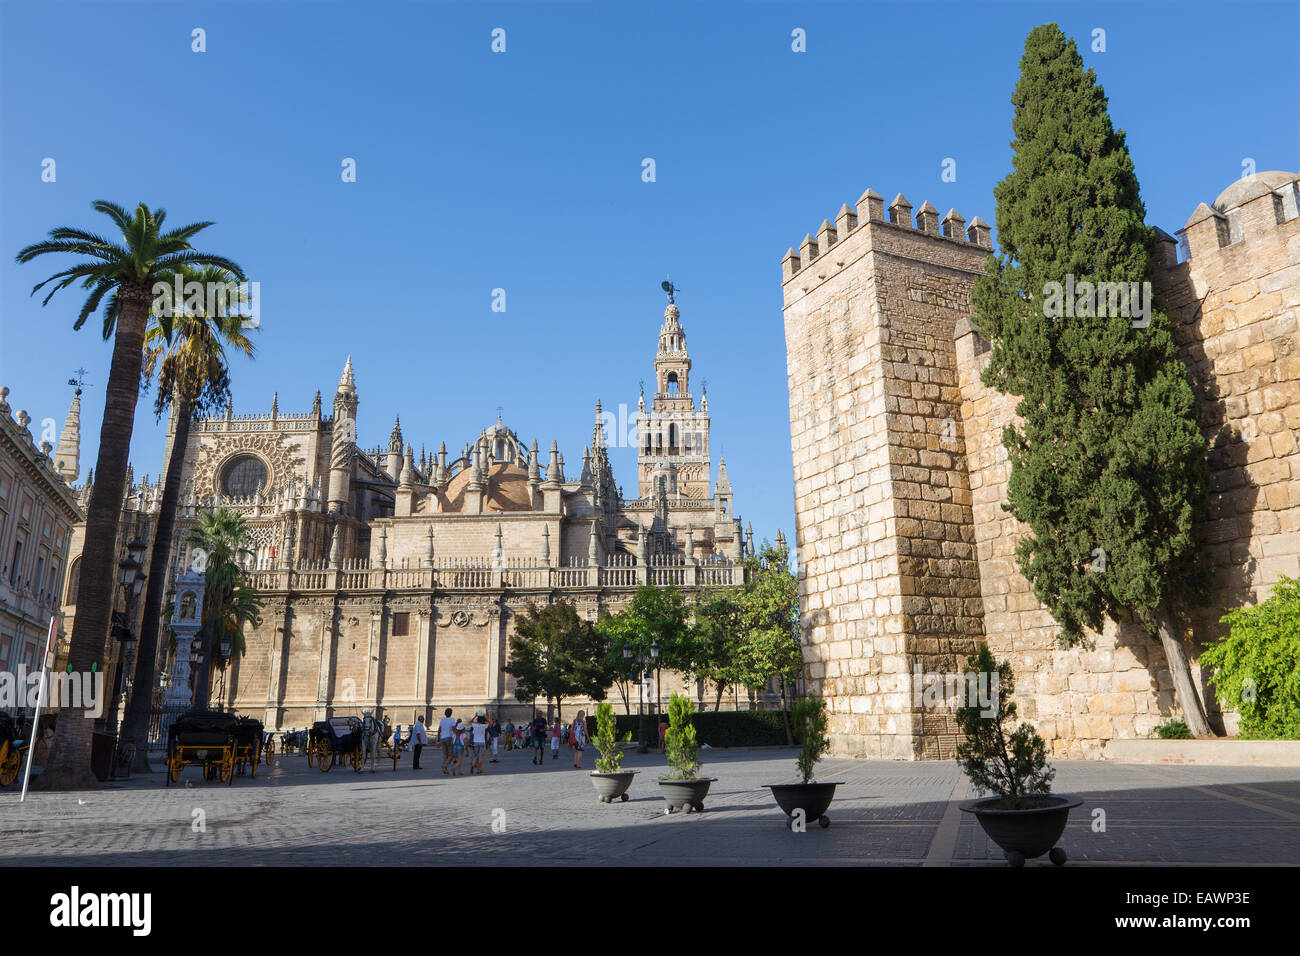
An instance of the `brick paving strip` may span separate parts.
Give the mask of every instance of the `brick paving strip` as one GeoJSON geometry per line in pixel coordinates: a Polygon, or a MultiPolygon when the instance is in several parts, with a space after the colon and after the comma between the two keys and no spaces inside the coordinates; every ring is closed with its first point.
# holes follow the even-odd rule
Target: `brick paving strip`
{"type": "MultiPolygon", "coordinates": [[[[0,792],[0,865],[432,865],[769,865],[1001,866],[1002,855],[960,805],[974,796],[955,763],[829,759],[819,766],[818,779],[842,782],[830,811],[832,827],[791,834],[765,785],[794,779],[794,749],[703,751],[704,773],[716,777],[703,814],[665,816],[656,779],[665,767],[661,754],[627,755],[625,767],[640,770],[626,804],[600,805],[585,771],[573,770],[563,757],[540,768],[529,765],[527,754],[508,753],[482,777],[444,778],[436,760],[417,776],[408,766],[359,775],[340,767],[324,775],[296,755],[278,757],[275,769],[226,785],[203,782],[195,769],[187,771],[181,785],[165,789],[161,772],[89,793],[33,794],[21,805],[15,787],[0,792]],[[195,830],[196,810],[203,810],[203,833],[195,830]]],[[[1061,841],[1074,865],[1300,865],[1300,772],[1292,768],[1116,765],[1098,761],[1059,761],[1055,792],[1083,797],[1061,841]],[[1095,830],[1098,810],[1104,813],[1105,829],[1095,830]]]]}

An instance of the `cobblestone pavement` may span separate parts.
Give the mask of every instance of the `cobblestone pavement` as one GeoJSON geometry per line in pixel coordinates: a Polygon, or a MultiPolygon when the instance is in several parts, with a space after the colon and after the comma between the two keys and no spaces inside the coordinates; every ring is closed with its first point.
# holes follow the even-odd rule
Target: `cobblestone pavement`
{"type": "MultiPolygon", "coordinates": [[[[791,834],[763,783],[790,782],[794,776],[793,748],[702,752],[706,775],[717,777],[701,814],[666,814],[655,781],[664,766],[662,755],[629,753],[624,767],[640,770],[627,803],[600,805],[585,771],[573,770],[564,756],[535,768],[526,753],[504,753],[486,776],[444,777],[435,750],[426,751],[424,770],[415,772],[405,757],[396,773],[388,762],[376,774],[308,768],[300,755],[283,756],[255,779],[236,777],[232,786],[203,781],[197,768],[186,769],[182,783],[166,789],[161,771],[86,793],[32,794],[20,805],[17,784],[0,792],[0,865],[494,865],[594,863],[637,865],[1002,865],[1002,856],[971,816],[957,810],[971,795],[954,762],[910,763],[835,759],[822,762],[817,779],[842,782],[830,812],[834,825],[791,834]]],[[[1293,768],[1155,766],[1059,761],[1054,791],[1082,798],[1061,841],[1073,865],[1300,864],[1300,772],[1293,768]]]]}

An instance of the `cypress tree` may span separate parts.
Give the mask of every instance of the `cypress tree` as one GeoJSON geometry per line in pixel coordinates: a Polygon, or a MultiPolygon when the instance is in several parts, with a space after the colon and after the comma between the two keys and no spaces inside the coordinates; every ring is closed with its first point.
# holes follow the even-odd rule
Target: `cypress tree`
{"type": "Polygon", "coordinates": [[[1106,308],[1105,295],[1089,301],[1087,284],[1149,282],[1153,242],[1124,133],[1112,127],[1104,92],[1058,25],[1046,24],[1029,33],[1014,95],[1012,171],[994,188],[1000,256],[989,256],[986,273],[971,290],[973,324],[993,345],[983,382],[1018,398],[1018,422],[1005,427],[1002,438],[1012,465],[1005,508],[1030,529],[1015,550],[1020,570],[1061,628],[1059,643],[1066,648],[1084,641],[1084,628],[1100,631],[1105,616],[1135,620],[1162,645],[1186,722],[1197,736],[1211,735],[1173,615],[1204,586],[1196,561],[1193,525],[1207,494],[1206,447],[1186,366],[1178,355],[1166,316],[1146,291],[1150,322],[1106,308]]]}

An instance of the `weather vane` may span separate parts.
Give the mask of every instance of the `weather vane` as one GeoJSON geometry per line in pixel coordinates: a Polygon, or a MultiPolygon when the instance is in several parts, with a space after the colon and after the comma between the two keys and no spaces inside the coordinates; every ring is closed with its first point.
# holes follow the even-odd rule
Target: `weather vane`
{"type": "Polygon", "coordinates": [[[82,368],[75,370],[77,376],[69,379],[68,384],[75,387],[78,395],[80,394],[83,387],[87,384],[84,380],[84,376],[88,370],[82,368]]]}
{"type": "Polygon", "coordinates": [[[665,281],[661,283],[661,287],[668,295],[670,304],[674,303],[674,296],[676,291],[678,291],[678,287],[673,284],[668,276],[665,281]]]}

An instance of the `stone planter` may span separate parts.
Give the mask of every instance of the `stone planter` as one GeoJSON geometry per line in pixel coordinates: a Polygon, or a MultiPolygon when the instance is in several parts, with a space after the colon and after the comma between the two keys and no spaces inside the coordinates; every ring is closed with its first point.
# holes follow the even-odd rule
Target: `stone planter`
{"type": "Polygon", "coordinates": [[[703,802],[711,784],[718,778],[698,778],[687,780],[658,780],[666,806],[665,813],[671,814],[675,810],[702,812],[703,802]]]}
{"type": "Polygon", "coordinates": [[[831,819],[825,814],[833,799],[837,782],[821,783],[811,782],[806,784],[800,783],[765,785],[771,791],[779,806],[787,815],[787,826],[793,828],[796,824],[795,811],[803,810],[803,823],[810,824],[815,821],[823,828],[829,827],[831,819]]]}
{"type": "Polygon", "coordinates": [[[599,803],[610,803],[617,799],[626,802],[629,798],[627,792],[638,770],[624,770],[611,773],[592,772],[590,776],[598,795],[599,803]]]}
{"type": "Polygon", "coordinates": [[[1025,809],[1000,809],[998,798],[981,800],[960,808],[964,812],[973,813],[989,838],[1003,850],[1010,865],[1016,867],[1023,866],[1026,859],[1035,858],[1047,853],[1053,864],[1060,866],[1067,861],[1066,851],[1054,845],[1065,830],[1070,809],[1081,805],[1082,800],[1059,796],[1036,798],[1048,802],[1047,806],[1025,809]]]}

